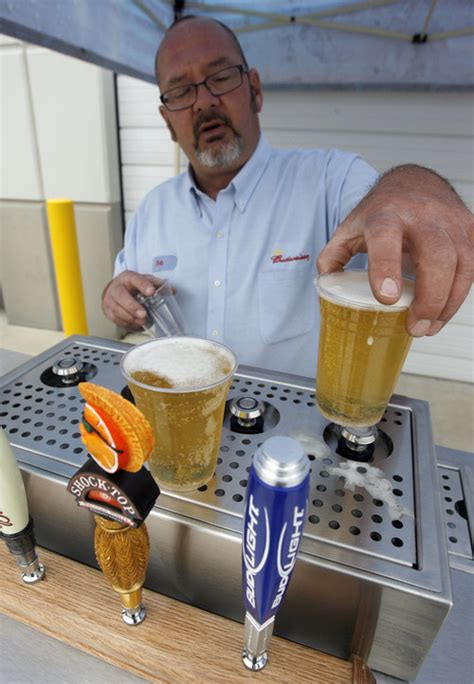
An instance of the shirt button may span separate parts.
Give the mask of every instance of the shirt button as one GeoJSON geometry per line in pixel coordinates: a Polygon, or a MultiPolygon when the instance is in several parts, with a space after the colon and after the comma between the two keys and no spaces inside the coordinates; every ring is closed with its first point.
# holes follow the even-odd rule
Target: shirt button
{"type": "Polygon", "coordinates": [[[212,336],[216,337],[219,336],[219,330],[215,329],[212,332],[212,336]]]}
{"type": "Polygon", "coordinates": [[[224,236],[224,232],[223,231],[219,231],[216,233],[216,237],[219,239],[220,239],[224,236]]]}
{"type": "Polygon", "coordinates": [[[215,280],[214,282],[214,286],[216,287],[220,287],[221,285],[221,281],[219,280],[215,280]]]}

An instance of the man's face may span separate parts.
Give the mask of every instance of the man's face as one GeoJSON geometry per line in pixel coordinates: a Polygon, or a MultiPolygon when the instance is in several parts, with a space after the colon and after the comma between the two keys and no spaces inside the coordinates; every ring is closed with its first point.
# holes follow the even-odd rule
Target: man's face
{"type": "MultiPolygon", "coordinates": [[[[259,130],[258,113],[261,109],[262,97],[259,76],[255,69],[243,75],[241,86],[230,92],[216,97],[203,85],[199,86],[196,101],[192,107],[178,111],[168,111],[163,105],[160,109],[174,140],[178,142],[188,158],[197,175],[218,172],[237,172],[252,154],[258,142],[259,130]]],[[[184,22],[176,27],[166,38],[158,57],[158,70],[160,89],[163,93],[175,87],[200,82],[209,76],[226,67],[242,64],[242,57],[232,39],[223,28],[205,19],[197,19],[184,22]]]]}

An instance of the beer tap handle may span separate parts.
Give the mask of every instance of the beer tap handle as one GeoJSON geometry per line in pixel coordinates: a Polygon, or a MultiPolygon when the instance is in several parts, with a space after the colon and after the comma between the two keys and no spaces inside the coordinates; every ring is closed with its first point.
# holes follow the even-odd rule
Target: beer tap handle
{"type": "Polygon", "coordinates": [[[0,537],[4,539],[9,550],[14,557],[22,572],[21,576],[25,583],[32,584],[42,580],[45,574],[45,567],[39,562],[36,552],[36,543],[34,535],[33,520],[29,515],[27,499],[22,477],[11,448],[4,432],[0,428],[0,537]]]}
{"type": "Polygon", "coordinates": [[[244,521],[242,567],[243,577],[244,601],[246,609],[245,626],[245,647],[242,654],[243,663],[249,669],[256,671],[262,669],[267,664],[267,649],[272,633],[276,614],[284,598],[296,560],[305,522],[309,484],[309,461],[300,444],[290,437],[275,436],[265,441],[255,454],[249,475],[244,521]]]}
{"type": "Polygon", "coordinates": [[[146,525],[142,524],[138,529],[122,524],[99,515],[95,515],[96,527],[94,539],[96,557],[100,567],[115,591],[119,594],[122,604],[122,620],[129,625],[136,625],[142,622],[146,616],[146,612],[142,602],[142,588],[144,583],[149,556],[149,539],[146,525]]]}

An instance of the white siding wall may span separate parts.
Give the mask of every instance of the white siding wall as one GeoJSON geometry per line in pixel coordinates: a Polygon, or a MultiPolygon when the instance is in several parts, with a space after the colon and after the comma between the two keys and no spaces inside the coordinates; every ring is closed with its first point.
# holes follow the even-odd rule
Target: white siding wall
{"type": "MultiPolygon", "coordinates": [[[[474,165],[473,96],[469,93],[457,93],[270,91],[265,96],[262,126],[271,144],[278,147],[337,147],[344,150],[358,152],[381,172],[400,163],[412,162],[431,167],[447,177],[470,207],[474,208],[474,165]]],[[[174,173],[174,147],[158,111],[159,100],[157,87],[126,77],[119,77],[119,117],[125,213],[127,220],[147,191],[174,173]]],[[[410,373],[474,382],[474,298],[472,293],[459,312],[440,334],[434,337],[415,340],[404,369],[410,373]]],[[[181,155],[181,169],[187,160],[181,155]]]]}
{"type": "Polygon", "coordinates": [[[90,335],[116,336],[116,326],[106,319],[101,309],[101,294],[110,277],[116,252],[122,236],[120,176],[118,154],[114,74],[91,64],[0,34],[0,261],[3,302],[9,323],[28,327],[57,328],[61,325],[44,202],[48,197],[68,197],[74,201],[84,294],[90,335]]]}
{"type": "Polygon", "coordinates": [[[23,43],[7,36],[0,36],[0,90],[2,94],[0,110],[0,198],[4,200],[22,200],[31,201],[60,196],[70,197],[74,202],[105,203],[120,202],[120,183],[116,134],[114,76],[111,72],[43,48],[23,43]]]}

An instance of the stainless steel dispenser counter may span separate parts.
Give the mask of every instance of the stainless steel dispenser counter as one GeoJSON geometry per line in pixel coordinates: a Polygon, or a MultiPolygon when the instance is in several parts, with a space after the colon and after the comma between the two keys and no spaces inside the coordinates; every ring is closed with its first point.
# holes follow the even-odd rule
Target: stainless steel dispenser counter
{"type": "MultiPolygon", "coordinates": [[[[242,622],[244,614],[241,591],[240,544],[245,489],[252,455],[264,438],[278,434],[299,438],[307,450],[311,468],[310,502],[300,554],[286,601],[276,620],[275,633],[346,659],[353,652],[365,657],[371,668],[404,679],[414,679],[451,605],[450,576],[437,469],[427,403],[394,396],[382,420],[371,465],[381,469],[392,487],[398,503],[412,513],[392,521],[384,501],[370,495],[364,487],[348,490],[338,468],[346,460],[338,455],[335,432],[316,410],[313,380],[240,366],[236,374],[228,398],[217,471],[210,483],[195,493],[161,495],[147,522],[151,539],[151,554],[146,586],[203,608],[242,622]],[[248,395],[265,405],[264,433],[247,434],[231,430],[230,401],[248,395]]],[[[83,403],[75,384],[83,377],[121,393],[126,386],[118,365],[128,344],[74,335],[1,378],[0,388],[0,420],[22,470],[39,545],[95,566],[91,541],[93,531],[90,516],[83,516],[65,487],[69,478],[87,457],[78,432],[83,403]],[[66,366],[77,368],[77,377],[67,376],[67,383],[51,369],[66,366]],[[73,357],[79,363],[59,362],[73,357]]]]}

